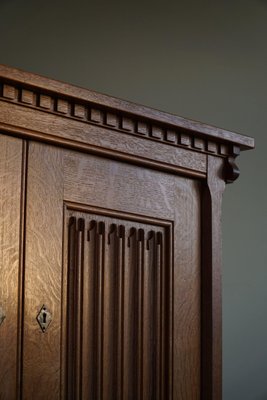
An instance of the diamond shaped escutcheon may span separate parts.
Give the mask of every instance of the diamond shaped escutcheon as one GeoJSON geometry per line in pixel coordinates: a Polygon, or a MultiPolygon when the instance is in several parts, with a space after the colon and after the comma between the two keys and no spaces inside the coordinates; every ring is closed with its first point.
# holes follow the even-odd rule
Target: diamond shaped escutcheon
{"type": "Polygon", "coordinates": [[[41,329],[43,333],[47,330],[52,320],[52,316],[50,312],[45,305],[43,305],[37,316],[37,320],[41,329]]]}

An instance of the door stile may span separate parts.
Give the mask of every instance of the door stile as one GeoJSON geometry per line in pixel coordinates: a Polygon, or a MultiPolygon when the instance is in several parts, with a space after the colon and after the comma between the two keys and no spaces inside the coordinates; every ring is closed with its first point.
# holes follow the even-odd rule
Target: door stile
{"type": "Polygon", "coordinates": [[[21,279],[23,267],[23,258],[22,254],[24,225],[24,202],[25,154],[25,142],[21,139],[2,134],[0,136],[0,217],[1,221],[0,228],[0,399],[18,400],[20,380],[20,369],[17,365],[21,350],[21,312],[20,308],[22,304],[21,290],[19,286],[21,279]]]}
{"type": "Polygon", "coordinates": [[[62,249],[63,194],[62,158],[63,150],[56,147],[49,147],[41,143],[29,142],[28,172],[27,181],[28,185],[27,192],[27,213],[26,226],[27,234],[25,240],[25,275],[24,284],[25,288],[24,301],[23,334],[23,385],[22,398],[35,398],[38,392],[38,399],[47,399],[47,389],[53,394],[53,399],[60,399],[61,335],[62,249]],[[51,317],[51,322],[47,330],[42,330],[37,320],[44,306],[51,317]]]}
{"type": "Polygon", "coordinates": [[[222,195],[225,188],[225,184],[223,177],[224,160],[217,157],[207,156],[207,181],[203,189],[202,200],[202,255],[201,282],[202,304],[202,361],[202,379],[201,400],[222,400],[222,394],[222,309],[221,288],[222,284],[221,279],[222,260],[221,249],[221,211],[222,195]]]}

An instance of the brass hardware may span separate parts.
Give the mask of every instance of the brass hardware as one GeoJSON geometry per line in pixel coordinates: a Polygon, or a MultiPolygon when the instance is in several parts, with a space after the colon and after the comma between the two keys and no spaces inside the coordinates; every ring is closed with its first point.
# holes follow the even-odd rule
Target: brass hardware
{"type": "Polygon", "coordinates": [[[3,322],[6,317],[6,316],[1,306],[0,308],[0,326],[1,326],[3,322]]]}
{"type": "Polygon", "coordinates": [[[47,330],[52,320],[52,316],[50,312],[45,305],[43,305],[37,316],[37,320],[40,326],[43,333],[47,330]]]}

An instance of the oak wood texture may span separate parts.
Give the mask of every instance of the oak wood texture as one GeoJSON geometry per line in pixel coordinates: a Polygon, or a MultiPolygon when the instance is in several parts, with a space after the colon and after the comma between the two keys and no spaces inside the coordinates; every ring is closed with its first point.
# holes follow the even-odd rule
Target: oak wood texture
{"type": "Polygon", "coordinates": [[[30,138],[34,138],[47,140],[56,144],[58,142],[65,146],[72,147],[93,153],[105,155],[105,156],[146,165],[161,169],[167,169],[174,172],[184,171],[185,173],[201,177],[205,177],[206,167],[206,155],[201,153],[182,148],[156,142],[149,140],[141,140],[137,137],[128,135],[125,141],[121,133],[114,130],[108,131],[105,127],[86,124],[80,121],[69,120],[60,116],[46,113],[39,110],[35,110],[22,108],[16,104],[1,103],[1,117],[2,124],[15,124],[14,132],[18,133],[22,129],[23,134],[30,138]]]}
{"type": "Polygon", "coordinates": [[[254,147],[254,139],[158,111],[8,67],[0,65],[0,279],[0,307],[6,312],[6,318],[0,327],[0,398],[11,400],[108,399],[165,400],[221,400],[221,249],[220,226],[222,194],[226,183],[232,182],[240,175],[235,160],[240,152],[254,147]],[[47,330],[43,333],[36,318],[44,303],[53,318],[47,330]]]}
{"type": "Polygon", "coordinates": [[[169,362],[169,344],[172,340],[172,333],[169,328],[172,317],[170,308],[167,301],[172,283],[170,276],[171,260],[164,260],[171,251],[171,235],[172,224],[166,223],[164,227],[89,213],[71,211],[66,214],[66,222],[68,226],[68,299],[67,311],[69,323],[68,330],[68,373],[67,390],[68,398],[97,398],[136,399],[143,398],[164,399],[169,398],[171,390],[167,377],[173,373],[169,362]]]}
{"type": "MultiPolygon", "coordinates": [[[[225,140],[234,143],[244,149],[250,148],[254,146],[254,139],[221,129],[195,121],[190,120],[143,106],[125,101],[109,96],[61,82],[50,79],[3,65],[0,65],[0,77],[8,82],[12,82],[20,84],[27,85],[31,90],[35,88],[37,93],[43,91],[50,94],[54,92],[59,94],[63,97],[60,100],[60,112],[67,112],[67,107],[62,108],[61,104],[65,102],[67,97],[73,99],[77,99],[81,102],[78,116],[83,116],[81,109],[82,105],[87,102],[105,107],[111,110],[115,110],[119,113],[125,113],[130,118],[133,114],[141,119],[146,118],[161,124],[169,125],[181,128],[191,133],[197,133],[215,140],[215,142],[225,140]]],[[[8,97],[14,100],[16,93],[16,89],[8,89],[8,97]]],[[[101,109],[98,109],[97,118],[101,118],[101,109]]],[[[33,95],[31,100],[28,99],[32,104],[34,100],[33,95]]],[[[49,102],[47,102],[45,107],[49,108],[49,102]]],[[[130,126],[130,122],[126,122],[126,126],[130,126]]]]}
{"type": "MultiPolygon", "coordinates": [[[[137,399],[153,398],[154,394],[160,399],[174,398],[200,399],[200,339],[201,323],[199,314],[200,298],[200,205],[197,200],[201,186],[197,181],[151,170],[145,171],[139,167],[31,142],[29,149],[29,164],[27,205],[27,222],[25,292],[24,375],[24,397],[29,398],[38,391],[38,399],[58,399],[62,389],[62,397],[86,399],[91,390],[98,390],[99,399],[121,398],[127,400],[131,395],[130,387],[137,386],[139,392],[132,397],[137,399]],[[143,289],[142,302],[135,306],[131,305],[126,318],[120,319],[126,323],[133,308],[138,322],[133,333],[127,326],[118,328],[118,312],[123,313],[114,303],[121,292],[122,281],[115,279],[110,270],[114,265],[109,252],[112,247],[105,246],[105,259],[109,260],[101,274],[106,296],[101,298],[103,324],[96,323],[103,335],[94,332],[95,340],[102,340],[102,346],[95,345],[97,366],[96,387],[81,385],[82,377],[90,372],[84,367],[85,359],[77,361],[77,353],[90,351],[90,338],[82,334],[81,327],[86,330],[86,319],[80,319],[88,304],[82,300],[81,283],[92,284],[91,280],[75,278],[76,286],[72,289],[71,283],[67,228],[63,229],[62,211],[65,203],[65,222],[68,210],[74,210],[71,215],[77,219],[78,242],[83,243],[85,239],[84,225],[85,211],[101,222],[127,226],[128,231],[134,227],[147,235],[152,231],[164,233],[163,227],[173,226],[173,234],[168,233],[169,238],[166,242],[164,256],[169,258],[171,265],[169,270],[165,261],[164,302],[164,329],[159,327],[149,311],[156,298],[157,286],[150,290],[156,263],[145,269],[138,287],[143,289]],[[135,337],[142,337],[142,346],[138,351],[140,368],[136,369],[125,358],[123,368],[113,359],[120,354],[128,354],[132,359],[135,347],[129,343],[135,337]],[[52,313],[53,319],[47,332],[43,335],[36,320],[37,313],[44,302],[52,313]],[[165,368],[155,366],[152,361],[161,350],[165,361],[165,368]],[[118,386],[113,375],[114,365],[126,375],[118,386]],[[152,332],[163,330],[161,343],[154,348],[152,332]],[[76,293],[74,307],[78,307],[75,319],[70,318],[72,294],[76,293]],[[75,360],[76,370],[63,369],[70,358],[75,360]],[[123,343],[118,341],[119,332],[127,327],[128,331],[123,343]],[[63,242],[64,244],[64,268],[62,281],[60,263],[63,242]],[[60,330],[60,293],[63,289],[62,324],[60,330]],[[125,347],[124,351],[114,351],[112,345],[113,341],[125,347]],[[61,384],[59,377],[59,357],[61,350],[61,384]],[[109,190],[105,189],[104,176],[110,183],[109,190]],[[114,390],[120,390],[118,397],[114,397],[114,390]],[[152,382],[157,382],[157,392],[152,382]],[[134,185],[135,181],[138,186],[138,193],[134,185]],[[169,336],[173,331],[175,339],[169,336]],[[47,394],[46,387],[52,388],[47,394]],[[73,389],[76,396],[72,397],[73,389]]],[[[82,253],[79,244],[75,264],[78,269],[76,274],[88,274],[86,258],[91,255],[82,253]]],[[[131,285],[136,285],[132,270],[124,281],[132,292],[131,285]]],[[[134,301],[134,295],[122,304],[134,301]]],[[[148,258],[144,265],[150,265],[148,258]]],[[[137,349],[141,346],[137,339],[137,349]]]]}
{"type": "Polygon", "coordinates": [[[64,197],[69,207],[78,210],[86,210],[85,198],[94,210],[112,216],[126,218],[123,213],[127,213],[127,220],[145,219],[148,224],[153,217],[162,221],[163,225],[167,221],[173,221],[173,252],[169,256],[173,263],[173,284],[169,294],[173,299],[169,307],[172,307],[174,342],[168,341],[169,345],[172,349],[172,356],[169,361],[170,365],[165,371],[173,369],[173,374],[169,374],[168,379],[173,380],[172,387],[172,393],[162,398],[173,398],[198,399],[200,395],[200,332],[201,326],[199,310],[200,304],[200,205],[198,201],[201,186],[197,181],[149,170],[143,170],[142,168],[96,157],[70,151],[65,153],[64,161],[65,169],[64,197]]]}
{"type": "Polygon", "coordinates": [[[79,149],[89,153],[99,154],[152,168],[201,178],[206,176],[206,157],[201,155],[213,154],[225,158],[225,167],[224,181],[231,182],[238,177],[239,171],[233,160],[238,153],[239,149],[244,150],[254,147],[254,139],[172,115],[86,90],[4,66],[0,65],[0,128],[6,133],[56,144],[66,147],[79,149]],[[183,149],[187,150],[187,158],[183,149]]]}
{"type": "Polygon", "coordinates": [[[202,208],[202,308],[202,400],[222,399],[222,334],[221,273],[222,266],[221,251],[221,209],[222,197],[225,187],[225,183],[222,178],[223,174],[223,165],[222,161],[216,158],[208,157],[208,176],[206,185],[203,187],[202,208]]]}
{"type": "Polygon", "coordinates": [[[2,135],[0,137],[0,217],[1,221],[0,228],[0,306],[5,314],[5,318],[0,327],[0,398],[4,400],[12,400],[17,398],[16,382],[20,380],[20,348],[21,316],[20,312],[21,308],[21,296],[19,284],[22,266],[20,255],[21,250],[23,207],[23,181],[22,177],[24,158],[24,144],[22,140],[2,135]]]}
{"type": "Polygon", "coordinates": [[[62,231],[63,209],[62,203],[63,191],[62,160],[62,151],[57,147],[37,146],[30,144],[29,149],[27,180],[26,239],[25,246],[25,269],[24,320],[23,374],[23,399],[59,399],[60,365],[61,300],[62,250],[62,231]],[[44,303],[52,314],[52,321],[45,335],[41,330],[36,318],[44,303]]]}

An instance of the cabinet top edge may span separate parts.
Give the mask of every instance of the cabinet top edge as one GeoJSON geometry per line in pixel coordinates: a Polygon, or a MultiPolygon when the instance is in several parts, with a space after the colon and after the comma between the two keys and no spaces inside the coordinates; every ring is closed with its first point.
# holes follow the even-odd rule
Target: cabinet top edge
{"type": "Polygon", "coordinates": [[[234,145],[239,146],[241,150],[254,149],[254,138],[220,128],[197,121],[178,116],[173,114],[157,110],[149,107],[124,100],[77,86],[46,77],[33,73],[28,72],[12,67],[6,65],[0,64],[0,79],[18,84],[22,87],[35,89],[39,92],[43,90],[46,93],[53,94],[66,98],[70,98],[78,102],[89,103],[102,108],[106,108],[130,116],[151,121],[161,125],[181,129],[186,133],[193,135],[202,136],[213,141],[224,142],[229,142],[234,145]]]}

